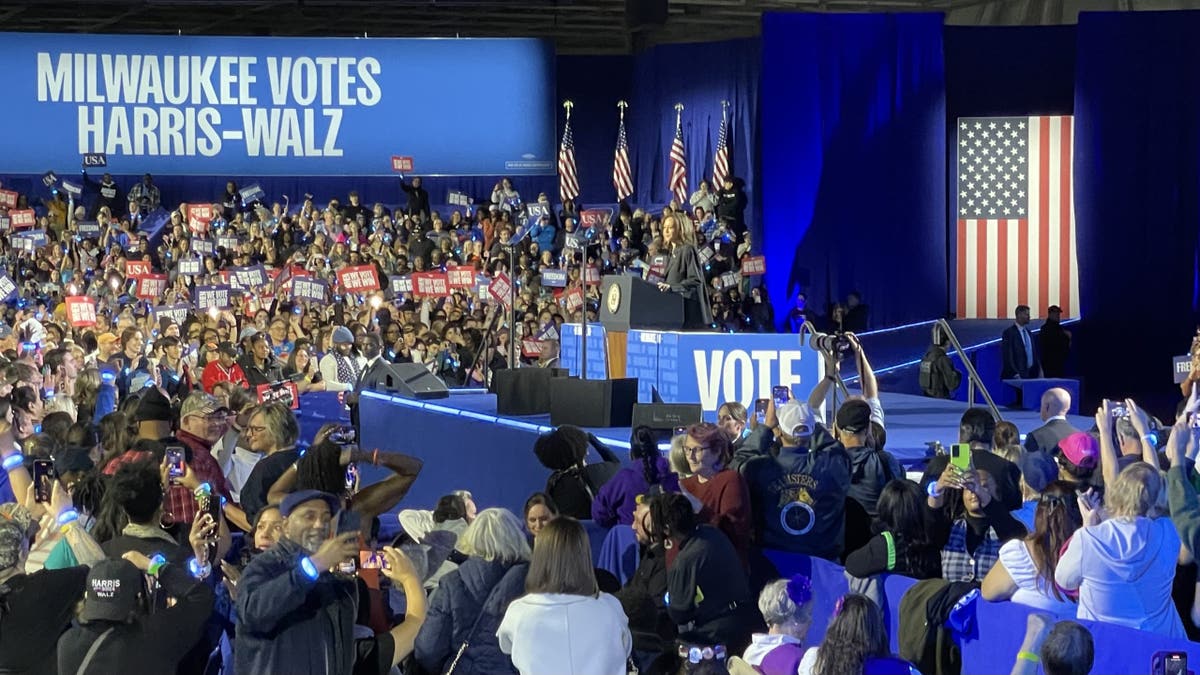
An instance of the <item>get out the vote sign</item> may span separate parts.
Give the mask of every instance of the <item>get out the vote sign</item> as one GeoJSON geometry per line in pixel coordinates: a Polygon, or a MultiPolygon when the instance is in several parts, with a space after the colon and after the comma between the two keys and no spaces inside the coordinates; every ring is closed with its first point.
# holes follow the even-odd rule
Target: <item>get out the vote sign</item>
{"type": "Polygon", "coordinates": [[[91,298],[84,296],[71,296],[66,299],[68,321],[72,327],[88,327],[96,325],[96,315],[95,306],[91,298]]]}

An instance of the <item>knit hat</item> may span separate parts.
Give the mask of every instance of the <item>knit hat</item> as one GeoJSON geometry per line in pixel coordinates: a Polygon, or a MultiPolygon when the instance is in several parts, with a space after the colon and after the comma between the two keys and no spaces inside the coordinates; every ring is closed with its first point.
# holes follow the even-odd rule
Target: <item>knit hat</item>
{"type": "Polygon", "coordinates": [[[332,344],[352,344],[355,342],[353,334],[349,329],[343,326],[337,326],[332,334],[332,344]]]}
{"type": "Polygon", "coordinates": [[[807,438],[813,434],[815,426],[815,416],[808,405],[792,399],[779,408],[776,412],[779,428],[783,433],[795,438],[807,438]]]}
{"type": "Polygon", "coordinates": [[[860,399],[853,399],[842,404],[836,415],[836,425],[839,430],[849,433],[862,433],[870,428],[871,409],[869,404],[865,401],[860,399]]]}
{"type": "Polygon", "coordinates": [[[145,390],[136,410],[135,421],[140,422],[150,421],[171,422],[173,418],[170,402],[157,387],[150,387],[145,390]]]}
{"type": "Polygon", "coordinates": [[[1038,451],[1023,452],[1018,461],[1018,465],[1025,482],[1033,492],[1042,493],[1048,485],[1058,479],[1058,467],[1056,462],[1044,452],[1038,451]]]}
{"type": "Polygon", "coordinates": [[[79,617],[81,622],[86,623],[101,620],[126,623],[130,621],[136,614],[138,607],[138,594],[143,590],[143,576],[141,571],[131,563],[123,559],[107,559],[96,562],[87,575],[84,605],[79,617]]]}
{"type": "Polygon", "coordinates": [[[1097,439],[1086,432],[1076,432],[1059,442],[1057,447],[1062,456],[1076,466],[1082,469],[1094,469],[1098,464],[1099,452],[1097,439]]]}

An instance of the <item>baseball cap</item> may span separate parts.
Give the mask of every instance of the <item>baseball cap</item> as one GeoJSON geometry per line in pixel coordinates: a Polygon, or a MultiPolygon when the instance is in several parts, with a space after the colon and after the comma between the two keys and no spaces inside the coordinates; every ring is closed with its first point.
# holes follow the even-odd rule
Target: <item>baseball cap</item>
{"type": "Polygon", "coordinates": [[[134,420],[138,422],[150,421],[169,422],[173,419],[170,402],[157,387],[151,387],[146,390],[137,407],[134,420]]]}
{"type": "Polygon", "coordinates": [[[218,345],[218,352],[235,358],[239,355],[236,346],[230,342],[223,342],[218,345]]]}
{"type": "Polygon", "coordinates": [[[218,399],[211,395],[202,391],[194,391],[182,403],[180,415],[181,419],[193,415],[203,416],[208,416],[218,411],[228,409],[221,405],[218,399]]]}
{"type": "Polygon", "coordinates": [[[111,332],[107,332],[100,334],[97,338],[97,344],[110,344],[119,341],[119,337],[115,334],[111,332]]]}
{"type": "Polygon", "coordinates": [[[777,410],[776,415],[781,431],[791,437],[804,438],[810,437],[813,433],[815,425],[815,416],[807,404],[799,402],[793,399],[786,403],[777,410]]]}
{"type": "Polygon", "coordinates": [[[1060,454],[1073,464],[1083,469],[1091,469],[1097,466],[1099,453],[1097,439],[1085,432],[1075,432],[1059,442],[1057,448],[1060,454]]]}
{"type": "Polygon", "coordinates": [[[347,328],[343,326],[339,326],[332,332],[332,342],[335,344],[353,344],[355,340],[352,332],[347,328]]]}
{"type": "Polygon", "coordinates": [[[838,429],[849,433],[860,433],[870,428],[871,408],[866,401],[855,399],[844,402],[838,410],[836,416],[836,424],[838,429]]]}
{"type": "Polygon", "coordinates": [[[280,512],[285,518],[289,516],[291,512],[304,503],[315,500],[322,500],[326,502],[330,509],[331,513],[336,513],[340,510],[341,505],[337,497],[331,494],[317,490],[311,489],[294,492],[289,494],[285,497],[280,505],[280,512]]]}
{"type": "Polygon", "coordinates": [[[1018,460],[1018,464],[1023,478],[1031,490],[1040,493],[1044,491],[1048,485],[1058,479],[1058,467],[1056,462],[1046,453],[1039,451],[1023,452],[1018,460]]]}
{"type": "Polygon", "coordinates": [[[84,605],[79,617],[81,622],[88,623],[100,620],[127,623],[133,618],[138,608],[138,595],[143,589],[143,574],[131,563],[123,559],[104,559],[95,563],[88,574],[85,589],[84,605]]]}

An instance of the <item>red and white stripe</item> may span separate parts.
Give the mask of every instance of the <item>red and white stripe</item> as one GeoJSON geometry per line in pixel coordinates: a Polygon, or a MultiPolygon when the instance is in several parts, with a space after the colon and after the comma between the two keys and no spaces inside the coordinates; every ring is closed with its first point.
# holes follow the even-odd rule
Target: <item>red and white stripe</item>
{"type": "Polygon", "coordinates": [[[558,169],[560,181],[560,197],[562,201],[577,199],[580,190],[577,176],[574,152],[573,136],[569,116],[565,123],[563,135],[558,158],[558,169]]]}
{"type": "Polygon", "coordinates": [[[1064,319],[1079,316],[1079,295],[1075,219],[1073,204],[1073,118],[1069,116],[1028,117],[1028,158],[1029,212],[1022,219],[958,219],[957,224],[957,317],[972,319],[1011,318],[1016,305],[1029,305],[1033,317],[1045,317],[1047,308],[1053,305],[1061,306],[1064,319]]]}
{"type": "Polygon", "coordinates": [[[632,173],[628,155],[628,149],[625,125],[623,119],[620,122],[617,145],[614,156],[613,177],[613,182],[618,202],[622,201],[633,195],[632,173]]]}
{"type": "Polygon", "coordinates": [[[729,155],[727,139],[727,131],[728,127],[726,118],[723,116],[719,130],[717,146],[714,157],[713,180],[713,187],[714,191],[719,191],[723,189],[725,181],[728,176],[730,171],[729,164],[729,155]]]}
{"type": "Polygon", "coordinates": [[[670,151],[671,171],[668,184],[668,188],[680,206],[686,206],[688,198],[687,171],[687,162],[683,140],[681,124],[677,122],[677,129],[670,151]]]}

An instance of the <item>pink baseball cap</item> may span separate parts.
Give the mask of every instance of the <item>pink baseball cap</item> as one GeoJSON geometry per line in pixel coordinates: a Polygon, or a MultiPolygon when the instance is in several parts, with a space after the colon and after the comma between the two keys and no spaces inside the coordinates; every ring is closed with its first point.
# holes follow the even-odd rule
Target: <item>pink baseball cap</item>
{"type": "Polygon", "coordinates": [[[1091,469],[1097,467],[1099,456],[1098,441],[1091,435],[1085,432],[1075,432],[1058,443],[1058,448],[1061,454],[1074,465],[1084,469],[1091,469]]]}

